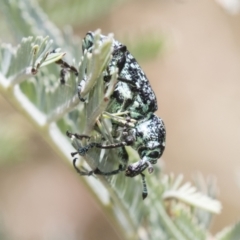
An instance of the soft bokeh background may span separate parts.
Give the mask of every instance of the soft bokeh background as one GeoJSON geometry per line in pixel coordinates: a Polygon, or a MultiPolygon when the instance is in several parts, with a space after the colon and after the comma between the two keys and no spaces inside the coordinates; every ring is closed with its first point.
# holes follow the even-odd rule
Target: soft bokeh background
{"type": "MultiPolygon", "coordinates": [[[[219,188],[219,198],[222,202],[223,208],[222,214],[215,217],[212,226],[212,232],[217,232],[225,226],[232,224],[240,218],[240,109],[240,17],[238,13],[231,15],[223,9],[214,1],[186,1],[132,0],[119,4],[103,14],[99,14],[97,19],[79,23],[71,17],[71,11],[65,11],[63,16],[55,16],[53,9],[57,8],[55,0],[48,4],[40,0],[51,18],[59,26],[63,25],[64,21],[73,25],[74,31],[82,37],[86,31],[101,28],[103,33],[114,32],[117,39],[121,40],[142,38],[154,33],[162,37],[163,41],[163,48],[155,58],[140,61],[142,67],[146,73],[158,98],[159,109],[157,114],[164,119],[167,129],[167,147],[163,157],[168,172],[183,173],[188,179],[199,170],[205,177],[212,175],[216,176],[219,188]]],[[[83,185],[79,176],[53,152],[34,130],[28,122],[18,113],[1,97],[0,102],[0,156],[2,163],[0,170],[0,220],[10,239],[26,240],[35,239],[77,239],[82,238],[92,240],[99,239],[99,233],[102,239],[121,239],[106,219],[98,204],[83,185]]],[[[66,0],[61,2],[67,6],[66,0]]],[[[3,39],[5,34],[1,33],[3,39]]]]}

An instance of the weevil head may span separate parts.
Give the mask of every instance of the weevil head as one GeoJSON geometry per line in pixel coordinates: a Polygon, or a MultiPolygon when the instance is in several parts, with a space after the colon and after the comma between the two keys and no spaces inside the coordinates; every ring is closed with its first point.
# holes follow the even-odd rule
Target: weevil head
{"type": "Polygon", "coordinates": [[[126,172],[126,176],[133,177],[141,173],[147,168],[149,173],[153,172],[152,164],[155,164],[162,155],[164,151],[165,147],[165,142],[166,132],[165,127],[162,120],[153,114],[148,120],[140,123],[135,129],[136,140],[133,146],[138,152],[140,159],[139,161],[128,166],[126,172]]]}
{"type": "Polygon", "coordinates": [[[163,150],[159,143],[160,142],[155,142],[153,143],[152,143],[150,148],[146,147],[143,147],[138,150],[138,152],[141,157],[144,161],[144,162],[148,162],[154,165],[161,156],[163,152],[163,150]]]}
{"type": "Polygon", "coordinates": [[[153,170],[152,164],[155,164],[157,161],[161,156],[163,152],[163,150],[159,145],[154,148],[151,148],[151,149],[143,147],[138,150],[138,152],[141,158],[142,159],[135,163],[129,165],[126,170],[125,175],[129,177],[134,177],[140,174],[146,169],[148,168],[148,172],[152,174],[153,170]]]}
{"type": "Polygon", "coordinates": [[[141,160],[128,166],[126,170],[126,174],[125,175],[130,177],[134,177],[138,175],[148,168],[149,173],[153,173],[153,169],[152,164],[155,164],[160,157],[161,155],[161,151],[159,147],[157,145],[156,148],[148,149],[150,148],[145,147],[141,147],[138,151],[139,155],[141,158],[141,160]]]}
{"type": "Polygon", "coordinates": [[[94,41],[94,33],[92,32],[88,32],[84,38],[82,42],[82,50],[83,54],[86,49],[89,53],[90,52],[92,51],[92,49],[94,41]]]}

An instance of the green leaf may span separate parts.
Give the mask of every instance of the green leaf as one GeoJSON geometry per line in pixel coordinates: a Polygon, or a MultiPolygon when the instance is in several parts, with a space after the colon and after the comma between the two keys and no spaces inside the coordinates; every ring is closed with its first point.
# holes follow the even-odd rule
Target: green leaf
{"type": "Polygon", "coordinates": [[[52,42],[47,39],[49,38],[35,37],[37,38],[31,37],[23,38],[21,44],[16,48],[18,49],[14,49],[9,45],[2,44],[1,48],[0,57],[2,61],[0,67],[2,75],[0,78],[0,85],[4,88],[12,87],[16,84],[20,83],[26,79],[36,74],[39,69],[44,62],[44,66],[45,66],[62,58],[64,54],[62,53],[56,53],[49,57],[50,47],[52,42]]]}
{"type": "Polygon", "coordinates": [[[163,199],[167,200],[170,199],[176,199],[195,207],[200,208],[212,213],[219,214],[221,210],[221,205],[219,201],[210,198],[202,193],[197,191],[196,187],[192,186],[190,182],[185,183],[185,184],[180,187],[181,181],[182,181],[182,177],[180,174],[180,176],[176,178],[176,180],[172,182],[170,186],[168,186],[168,190],[165,191],[163,195],[163,199]]]}

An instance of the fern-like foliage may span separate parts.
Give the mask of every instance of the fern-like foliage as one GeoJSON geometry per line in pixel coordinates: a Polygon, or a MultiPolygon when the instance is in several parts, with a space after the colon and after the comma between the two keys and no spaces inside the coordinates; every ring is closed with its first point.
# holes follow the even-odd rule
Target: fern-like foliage
{"type": "Polygon", "coordinates": [[[167,189],[165,191],[163,195],[163,199],[168,200],[170,200],[175,199],[185,203],[213,213],[219,213],[219,209],[221,209],[221,205],[220,202],[209,197],[198,191],[196,187],[192,186],[190,182],[185,183],[181,187],[180,185],[182,182],[183,176],[179,175],[174,181],[169,179],[174,177],[171,175],[165,177],[168,178],[163,180],[167,189]],[[170,186],[169,184],[170,181],[170,186]]]}
{"type": "MultiPolygon", "coordinates": [[[[77,148],[85,143],[75,140],[71,143],[65,134],[67,130],[74,132],[90,135],[100,141],[102,134],[108,142],[112,142],[111,133],[111,123],[105,110],[117,80],[117,68],[112,72],[112,76],[108,86],[108,90],[104,92],[103,72],[111,58],[112,47],[112,34],[103,44],[99,44],[99,37],[100,31],[95,32],[95,40],[92,54],[82,54],[80,41],[72,35],[69,29],[63,34],[50,22],[34,1],[10,1],[4,0],[3,8],[7,17],[11,16],[9,21],[13,29],[18,28],[17,36],[42,34],[51,36],[52,41],[42,37],[25,37],[17,48],[7,45],[1,45],[0,78],[0,89],[3,95],[11,101],[18,109],[26,114],[46,140],[67,160],[71,162],[70,152],[74,151],[72,145],[77,148]],[[69,72],[64,86],[58,81],[59,71],[56,65],[52,63],[64,57],[64,53],[60,51],[50,52],[57,46],[68,52],[68,57],[78,70],[78,76],[69,72]],[[89,100],[84,103],[79,101],[77,94],[77,85],[83,79],[87,80],[81,95],[89,100]],[[101,131],[95,131],[96,124],[101,131]]],[[[113,176],[82,177],[99,199],[103,206],[107,206],[117,221],[122,228],[126,239],[160,239],[164,240],[173,239],[181,240],[190,239],[206,239],[209,234],[206,226],[196,214],[194,210],[200,208],[211,214],[220,212],[221,206],[219,202],[198,192],[198,190],[187,183],[182,185],[182,176],[162,175],[158,170],[151,176],[146,176],[150,195],[146,200],[142,201],[140,178],[126,178],[123,173],[113,176]]],[[[105,151],[98,149],[92,149],[84,157],[79,159],[79,166],[86,169],[99,167],[102,171],[107,172],[117,168],[119,161],[118,157],[114,150],[105,151]]],[[[130,161],[135,161],[138,155],[129,147],[130,161]]]]}

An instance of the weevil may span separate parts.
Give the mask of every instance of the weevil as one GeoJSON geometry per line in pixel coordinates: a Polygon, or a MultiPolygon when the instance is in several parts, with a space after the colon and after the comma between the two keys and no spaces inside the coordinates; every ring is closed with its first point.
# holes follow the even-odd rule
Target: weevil
{"type": "MultiPolygon", "coordinates": [[[[163,153],[165,146],[166,129],[162,120],[154,114],[158,108],[156,97],[147,77],[138,63],[128,50],[126,46],[116,40],[113,40],[113,46],[112,57],[104,73],[104,80],[106,83],[110,80],[112,68],[117,66],[118,70],[118,80],[106,111],[112,115],[116,114],[126,113],[126,119],[133,119],[137,121],[134,127],[124,126],[112,120],[113,127],[112,132],[113,138],[118,140],[118,143],[104,144],[97,142],[92,142],[72,153],[73,158],[77,154],[84,156],[91,148],[95,148],[107,149],[116,148],[121,161],[119,168],[110,172],[103,172],[97,168],[95,170],[88,172],[80,170],[76,165],[76,158],[72,161],[76,170],[82,175],[113,175],[125,170],[126,177],[134,177],[138,175],[142,176],[143,190],[142,195],[143,199],[147,197],[147,187],[143,171],[147,168],[149,173],[153,172],[152,164],[156,163],[163,153]],[[138,152],[140,160],[134,163],[128,165],[128,155],[125,146],[130,146],[138,152]],[[120,140],[117,134],[119,131],[123,131],[120,140]]],[[[94,33],[88,32],[83,40],[82,48],[84,52],[92,52],[94,40],[94,33]]],[[[83,138],[91,138],[88,136],[67,132],[67,136],[71,138],[75,137],[80,140],[83,138]]],[[[78,95],[80,100],[83,101],[81,94],[81,87],[84,82],[80,82],[78,86],[78,95]]],[[[69,70],[74,72],[77,75],[75,68],[65,64],[69,70]]],[[[100,41],[100,45],[107,37],[101,34],[100,41]]],[[[61,78],[64,79],[63,73],[61,78]]],[[[63,63],[60,64],[64,67],[63,63]]]]}

